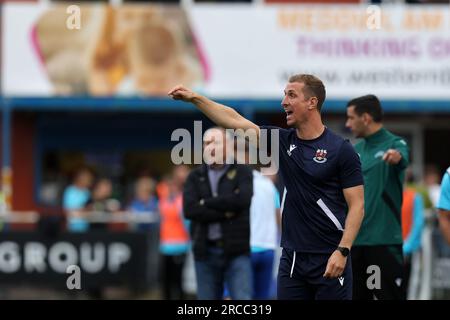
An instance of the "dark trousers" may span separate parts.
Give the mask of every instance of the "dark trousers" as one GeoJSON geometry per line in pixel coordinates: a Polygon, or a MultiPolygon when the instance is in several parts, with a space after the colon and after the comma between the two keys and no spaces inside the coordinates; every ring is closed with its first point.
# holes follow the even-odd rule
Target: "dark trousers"
{"type": "Polygon", "coordinates": [[[186,254],[181,254],[177,255],[162,255],[162,269],[163,291],[163,298],[167,300],[180,300],[184,299],[184,295],[182,287],[182,279],[183,269],[186,258],[186,254]]]}
{"type": "Polygon", "coordinates": [[[353,276],[353,300],[373,300],[375,298],[379,300],[406,300],[406,281],[404,273],[404,266],[402,245],[379,245],[375,246],[354,246],[351,251],[352,256],[353,276]]]}
{"type": "Polygon", "coordinates": [[[251,252],[251,260],[253,275],[253,299],[260,300],[265,300],[270,298],[270,287],[272,283],[273,275],[274,254],[274,250],[263,250],[265,251],[255,252],[251,252]]]}

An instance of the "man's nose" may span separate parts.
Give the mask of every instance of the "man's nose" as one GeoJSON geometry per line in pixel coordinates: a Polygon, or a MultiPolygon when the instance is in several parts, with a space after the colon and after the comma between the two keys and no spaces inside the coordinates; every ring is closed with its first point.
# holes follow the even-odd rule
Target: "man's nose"
{"type": "Polygon", "coordinates": [[[282,99],[281,104],[281,106],[284,107],[288,105],[287,101],[287,97],[286,96],[282,99]]]}

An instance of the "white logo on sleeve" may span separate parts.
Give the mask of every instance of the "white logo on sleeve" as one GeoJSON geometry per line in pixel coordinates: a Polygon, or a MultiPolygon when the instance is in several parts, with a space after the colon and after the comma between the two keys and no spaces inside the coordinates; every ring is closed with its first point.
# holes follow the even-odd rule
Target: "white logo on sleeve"
{"type": "Polygon", "coordinates": [[[344,277],[340,277],[338,279],[340,284],[341,284],[342,287],[344,282],[344,277]]]}
{"type": "Polygon", "coordinates": [[[297,146],[293,144],[291,144],[289,148],[289,150],[287,150],[287,153],[290,157],[291,155],[293,150],[297,148],[297,146]]]}
{"type": "Polygon", "coordinates": [[[385,151],[380,150],[380,151],[377,152],[374,156],[374,158],[383,157],[383,156],[385,152],[385,151]]]}
{"type": "Polygon", "coordinates": [[[397,278],[395,281],[397,286],[400,287],[401,286],[402,280],[401,278],[397,278]]]}

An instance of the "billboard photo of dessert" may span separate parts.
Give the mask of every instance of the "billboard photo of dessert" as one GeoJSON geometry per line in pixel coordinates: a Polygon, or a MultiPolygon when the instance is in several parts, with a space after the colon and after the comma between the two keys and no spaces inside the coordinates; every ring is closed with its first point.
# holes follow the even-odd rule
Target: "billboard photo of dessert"
{"type": "Polygon", "coordinates": [[[36,57],[40,60],[57,95],[87,95],[102,96],[123,95],[164,96],[170,88],[179,83],[194,87],[200,88],[206,79],[206,64],[196,43],[185,13],[181,8],[173,6],[136,6],[132,5],[115,8],[110,6],[81,6],[81,29],[68,29],[65,22],[67,18],[66,7],[58,6],[48,10],[40,17],[32,31],[32,39],[36,57]]]}

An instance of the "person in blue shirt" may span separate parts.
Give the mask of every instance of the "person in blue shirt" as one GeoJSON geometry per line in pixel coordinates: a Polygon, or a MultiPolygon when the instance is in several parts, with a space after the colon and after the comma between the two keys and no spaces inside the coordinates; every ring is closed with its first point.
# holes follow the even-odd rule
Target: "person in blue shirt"
{"type": "Polygon", "coordinates": [[[252,298],[258,300],[265,300],[270,298],[270,292],[275,254],[275,250],[277,246],[277,237],[279,229],[278,221],[279,221],[280,198],[279,194],[273,182],[267,177],[263,175],[257,170],[253,170],[253,195],[250,210],[250,231],[251,259],[253,275],[253,293],[252,298]]]}
{"type": "Polygon", "coordinates": [[[86,232],[89,228],[89,224],[85,219],[83,210],[89,199],[91,194],[90,189],[93,183],[94,177],[91,171],[86,168],[80,168],[75,174],[72,184],[70,185],[64,190],[62,202],[63,208],[67,216],[67,227],[70,232],[86,232]]]}
{"type": "Polygon", "coordinates": [[[422,195],[417,190],[412,183],[413,181],[413,177],[411,171],[407,170],[406,180],[408,184],[405,185],[402,197],[403,199],[401,211],[401,224],[403,243],[402,249],[403,253],[404,284],[405,292],[411,298],[417,293],[418,270],[420,263],[421,243],[422,233],[425,225],[424,202],[422,195]]]}
{"type": "Polygon", "coordinates": [[[152,289],[157,287],[159,280],[159,267],[160,263],[159,250],[159,224],[160,220],[159,209],[159,203],[155,193],[156,182],[148,176],[141,176],[136,180],[134,187],[134,196],[132,200],[128,205],[127,210],[138,216],[149,218],[148,221],[132,224],[132,230],[138,232],[146,234],[147,248],[148,248],[146,257],[147,263],[146,278],[148,282],[144,283],[146,288],[152,289]]]}
{"type": "MultiPolygon", "coordinates": [[[[281,104],[286,116],[287,125],[294,128],[288,129],[266,126],[258,126],[242,116],[233,109],[215,102],[188,89],[181,85],[175,87],[167,94],[174,99],[192,103],[216,124],[227,129],[240,129],[253,132],[258,139],[257,145],[262,146],[261,133],[263,129],[278,131],[277,145],[279,156],[279,167],[285,186],[281,204],[282,220],[281,246],[283,250],[279,266],[277,290],[278,299],[328,299],[339,300],[352,298],[352,273],[349,252],[360,227],[364,212],[364,191],[360,160],[351,144],[330,130],[322,123],[321,108],[325,98],[325,88],[321,80],[312,75],[301,74],[292,76],[286,86],[281,104]]],[[[272,131],[266,136],[270,140],[277,135],[272,131]]],[[[265,145],[271,146],[271,141],[265,145]]]]}
{"type": "Polygon", "coordinates": [[[440,195],[439,200],[437,207],[439,210],[439,223],[440,229],[444,237],[450,246],[450,166],[446,171],[442,179],[440,195]]]}
{"type": "Polygon", "coordinates": [[[149,177],[143,176],[136,181],[134,197],[127,209],[135,214],[148,216],[149,220],[148,222],[140,223],[135,226],[135,229],[139,231],[150,231],[148,230],[156,231],[157,225],[159,221],[158,200],[155,194],[155,188],[156,184],[154,180],[149,177]]]}

